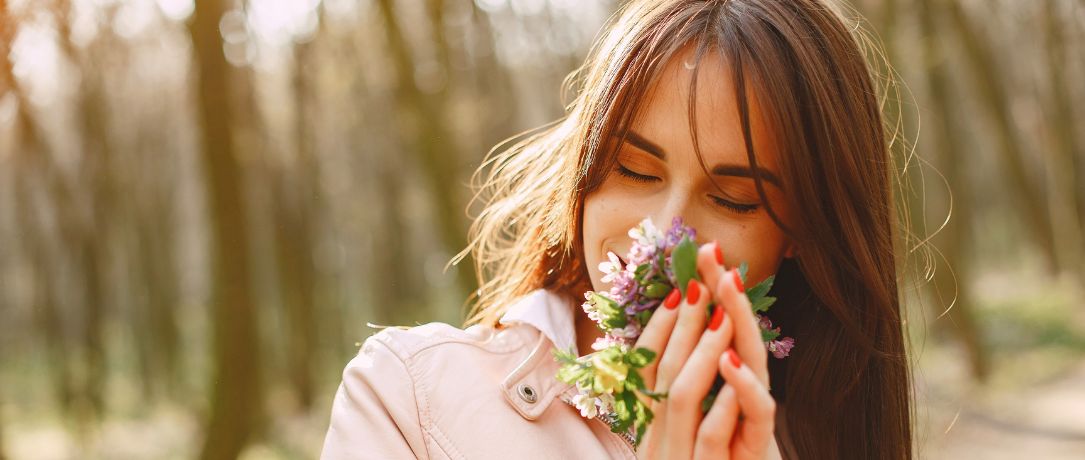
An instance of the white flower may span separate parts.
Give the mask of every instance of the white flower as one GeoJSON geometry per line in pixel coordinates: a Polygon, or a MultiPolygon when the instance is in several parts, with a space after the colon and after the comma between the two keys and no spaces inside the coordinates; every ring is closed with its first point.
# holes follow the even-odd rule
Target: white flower
{"type": "Polygon", "coordinates": [[[622,353],[628,353],[630,346],[625,340],[610,335],[606,335],[598,338],[592,343],[592,349],[596,351],[600,351],[610,347],[617,346],[621,348],[622,353]]]}
{"type": "Polygon", "coordinates": [[[600,395],[596,400],[596,405],[599,412],[605,414],[613,412],[613,408],[615,400],[613,395],[605,393],[600,395]]]}
{"type": "Polygon", "coordinates": [[[628,235],[638,244],[645,246],[657,246],[659,242],[664,239],[664,235],[659,229],[655,227],[650,218],[646,218],[637,226],[629,230],[628,235]]]}
{"type": "Polygon", "coordinates": [[[615,279],[622,270],[622,265],[619,258],[612,252],[607,253],[609,260],[599,264],[598,268],[605,274],[602,278],[601,281],[605,283],[610,283],[615,279]]]}
{"type": "Polygon", "coordinates": [[[597,399],[585,394],[577,394],[572,399],[573,404],[579,409],[582,416],[589,419],[594,418],[598,413],[597,399]]]}
{"type": "Polygon", "coordinates": [[[638,338],[641,332],[640,326],[637,322],[633,321],[623,328],[610,329],[609,334],[619,338],[632,339],[638,338]]]}

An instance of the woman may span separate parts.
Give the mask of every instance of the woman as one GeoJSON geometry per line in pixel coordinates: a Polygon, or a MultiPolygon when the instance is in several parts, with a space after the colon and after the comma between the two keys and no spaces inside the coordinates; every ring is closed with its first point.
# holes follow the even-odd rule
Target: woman
{"type": "Polygon", "coordinates": [[[480,196],[487,204],[472,227],[471,250],[481,284],[466,331],[436,323],[408,329],[387,329],[371,337],[345,371],[335,402],[323,454],[325,458],[534,458],[907,458],[911,457],[910,382],[897,289],[890,157],[873,81],[856,37],[837,11],[819,0],[648,0],[629,2],[614,16],[577,75],[576,97],[562,119],[490,158],[480,196]],[[631,243],[625,232],[646,217],[664,225],[677,215],[697,230],[701,245],[697,266],[703,282],[690,286],[684,299],[672,298],[654,314],[636,344],[657,351],[657,359],[642,372],[649,387],[669,394],[651,408],[658,415],[638,447],[597,419],[585,419],[569,402],[574,390],[555,379],[554,347],[588,353],[600,333],[577,305],[584,291],[607,289],[595,267],[611,252],[624,255],[631,243]],[[797,345],[788,359],[769,361],[740,282],[727,267],[747,261],[752,282],[776,273],[772,318],[797,345]],[[698,407],[717,374],[728,382],[706,415],[698,407]],[[725,307],[725,319],[707,324],[703,307],[713,301],[725,307]]]}

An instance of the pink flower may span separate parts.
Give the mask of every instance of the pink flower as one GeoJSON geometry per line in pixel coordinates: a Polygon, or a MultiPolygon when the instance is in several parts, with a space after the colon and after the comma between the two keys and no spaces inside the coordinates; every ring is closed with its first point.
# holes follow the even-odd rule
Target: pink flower
{"type": "Polygon", "coordinates": [[[760,327],[765,330],[771,330],[773,329],[771,320],[766,316],[759,314],[755,314],[758,318],[758,322],[760,327]]]}
{"type": "Polygon", "coordinates": [[[766,345],[768,350],[773,353],[774,357],[778,359],[782,359],[788,356],[794,345],[794,339],[790,337],[785,337],[781,339],[769,341],[766,345]]]}

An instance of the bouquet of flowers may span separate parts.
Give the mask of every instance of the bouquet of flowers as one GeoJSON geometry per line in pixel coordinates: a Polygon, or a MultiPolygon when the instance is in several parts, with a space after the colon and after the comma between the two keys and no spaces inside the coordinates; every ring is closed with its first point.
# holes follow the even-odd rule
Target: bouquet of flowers
{"type": "MultiPolygon", "coordinates": [[[[604,414],[614,433],[628,433],[630,427],[635,428],[635,443],[639,443],[653,417],[652,412],[635,392],[657,401],[667,396],[648,389],[638,371],[655,359],[655,353],[645,348],[632,348],[655,310],[674,287],[680,289],[683,295],[690,279],[699,279],[696,268],[697,246],[694,242],[696,230],[684,225],[680,217],[675,217],[669,230],[664,234],[647,218],[628,232],[634,242],[623,266],[616,254],[608,253],[609,261],[600,264],[599,269],[604,272],[603,282],[612,284],[608,292],[587,291],[582,308],[605,334],[592,345],[594,352],[580,357],[569,351],[554,350],[561,365],[557,377],[567,384],[574,384],[579,392],[571,401],[587,419],[604,414]]],[[[771,276],[746,291],[758,321],[766,348],[778,359],[786,358],[795,342],[791,337],[780,337],[780,327],[773,328],[770,320],[761,314],[769,309],[776,299],[767,295],[775,278],[771,276]]],[[[707,411],[723,383],[722,378],[717,375],[717,380],[701,408],[707,411]]],[[[738,269],[740,277],[745,284],[748,266],[744,262],[738,269]]],[[[716,306],[710,303],[705,313],[710,316],[716,306]]]]}

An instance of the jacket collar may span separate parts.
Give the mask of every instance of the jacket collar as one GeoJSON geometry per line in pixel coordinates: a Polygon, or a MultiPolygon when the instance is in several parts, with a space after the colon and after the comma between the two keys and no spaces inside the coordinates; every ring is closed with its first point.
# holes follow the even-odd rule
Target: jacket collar
{"type": "Polygon", "coordinates": [[[570,350],[577,356],[574,310],[572,305],[558,294],[545,289],[538,289],[522,297],[509,308],[498,322],[505,325],[527,325],[538,330],[540,334],[533,334],[534,341],[530,343],[530,353],[502,380],[502,390],[507,401],[526,419],[535,420],[547,409],[552,402],[572,387],[558,380],[556,374],[559,366],[553,355],[553,349],[570,350]]]}
{"type": "Polygon", "coordinates": [[[521,323],[530,325],[537,329],[551,341],[556,348],[577,354],[574,311],[573,306],[558,294],[546,289],[538,289],[526,295],[511,306],[498,322],[507,325],[521,323]]]}

